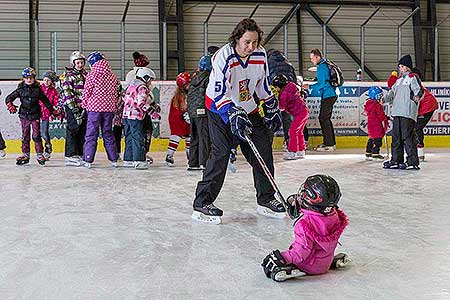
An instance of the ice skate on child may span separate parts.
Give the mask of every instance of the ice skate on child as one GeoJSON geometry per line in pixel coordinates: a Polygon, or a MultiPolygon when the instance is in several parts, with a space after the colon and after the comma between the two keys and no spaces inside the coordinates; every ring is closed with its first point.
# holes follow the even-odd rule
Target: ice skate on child
{"type": "Polygon", "coordinates": [[[298,193],[288,197],[287,201],[291,216],[298,216],[294,226],[294,241],[287,251],[274,250],[265,257],[262,263],[263,270],[266,276],[278,282],[284,281],[290,278],[308,275],[314,275],[326,273],[329,269],[342,268],[348,265],[350,260],[346,254],[341,253],[334,255],[338,240],[348,223],[347,216],[337,206],[341,196],[340,188],[337,183],[332,177],[325,175],[314,175],[308,177],[301,186],[298,193]]]}

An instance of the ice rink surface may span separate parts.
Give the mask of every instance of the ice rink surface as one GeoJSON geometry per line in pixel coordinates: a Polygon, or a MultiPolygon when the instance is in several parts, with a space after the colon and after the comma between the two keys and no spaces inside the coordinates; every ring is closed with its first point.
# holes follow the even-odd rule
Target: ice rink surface
{"type": "Polygon", "coordinates": [[[224,210],[223,224],[217,226],[191,222],[193,195],[200,173],[189,175],[185,169],[185,158],[182,152],[176,154],[176,167],[168,168],[162,164],[164,153],[155,154],[155,164],[146,171],[110,167],[103,153],[99,153],[92,169],[65,167],[61,156],[56,156],[44,167],[38,166],[34,159],[29,166],[16,167],[13,154],[0,162],[0,299],[103,299],[114,300],[137,299],[386,299],[450,299],[450,153],[449,149],[428,156],[420,171],[383,170],[380,162],[366,162],[361,155],[345,155],[340,152],[330,155],[310,155],[304,160],[284,162],[281,153],[276,153],[276,179],[285,197],[295,192],[306,176],[323,172],[334,177],[340,185],[343,195],[340,203],[350,220],[350,225],[344,232],[337,250],[347,252],[354,261],[349,268],[321,275],[299,278],[278,284],[265,277],[260,264],[264,256],[274,249],[286,249],[292,240],[293,230],[291,221],[271,219],[256,214],[256,203],[251,170],[240,154],[237,161],[238,173],[228,173],[224,187],[215,204],[224,210]]]}

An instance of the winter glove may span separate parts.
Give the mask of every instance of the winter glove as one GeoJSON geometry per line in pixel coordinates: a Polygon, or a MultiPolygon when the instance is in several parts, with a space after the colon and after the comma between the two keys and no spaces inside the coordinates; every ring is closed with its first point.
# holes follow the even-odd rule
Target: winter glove
{"type": "Polygon", "coordinates": [[[10,113],[11,114],[15,114],[17,111],[17,106],[12,103],[13,102],[8,102],[7,104],[7,108],[10,113]]]}
{"type": "Polygon", "coordinates": [[[272,99],[265,101],[263,105],[262,105],[264,112],[264,122],[268,128],[272,130],[274,132],[280,129],[282,124],[282,120],[280,111],[278,105],[278,103],[274,97],[272,99]]]}
{"type": "Polygon", "coordinates": [[[279,250],[274,250],[266,256],[263,260],[262,264],[263,270],[265,274],[268,278],[271,278],[271,274],[278,268],[287,266],[286,262],[282,256],[279,250]]]}
{"type": "Polygon", "coordinates": [[[183,113],[182,118],[183,116],[184,121],[189,124],[190,124],[190,118],[188,112],[184,112],[186,113],[183,113]]]}
{"type": "Polygon", "coordinates": [[[248,116],[246,112],[243,108],[235,106],[233,106],[227,111],[228,115],[232,133],[238,137],[241,140],[246,142],[247,141],[244,133],[251,134],[252,128],[252,124],[248,118],[248,116]]]}

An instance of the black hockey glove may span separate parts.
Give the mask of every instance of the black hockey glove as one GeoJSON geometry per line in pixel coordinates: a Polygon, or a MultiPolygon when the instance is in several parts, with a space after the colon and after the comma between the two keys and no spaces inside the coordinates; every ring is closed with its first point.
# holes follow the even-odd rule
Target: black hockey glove
{"type": "Polygon", "coordinates": [[[279,250],[274,250],[266,256],[263,260],[262,264],[263,270],[265,274],[268,278],[271,278],[271,274],[278,268],[287,266],[286,262],[282,256],[279,250]]]}
{"type": "Polygon", "coordinates": [[[228,113],[232,133],[238,137],[241,140],[246,142],[245,133],[250,134],[251,134],[252,128],[252,124],[250,121],[246,112],[243,108],[235,106],[234,106],[229,109],[227,113],[228,113]]]}
{"type": "Polygon", "coordinates": [[[269,100],[264,102],[262,106],[264,111],[264,122],[266,126],[274,132],[279,130],[281,128],[282,122],[281,113],[279,109],[277,100],[276,100],[274,96],[273,98],[269,100]]]}

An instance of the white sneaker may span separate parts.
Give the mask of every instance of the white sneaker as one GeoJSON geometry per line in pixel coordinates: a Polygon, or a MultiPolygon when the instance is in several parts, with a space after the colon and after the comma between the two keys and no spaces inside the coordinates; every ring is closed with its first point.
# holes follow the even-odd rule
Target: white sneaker
{"type": "Polygon", "coordinates": [[[134,168],[134,162],[132,161],[125,161],[124,159],[123,164],[122,166],[126,168],[134,168]]]}
{"type": "Polygon", "coordinates": [[[0,150],[0,159],[2,159],[6,157],[6,154],[5,150],[0,150]]]}
{"type": "Polygon", "coordinates": [[[79,157],[75,156],[71,157],[65,157],[65,166],[80,166],[82,165],[82,161],[79,157]]]}
{"type": "Polygon", "coordinates": [[[92,167],[92,163],[87,162],[83,161],[82,164],[83,166],[89,169],[92,167]]]}
{"type": "Polygon", "coordinates": [[[134,164],[134,168],[138,170],[144,170],[148,169],[148,162],[146,161],[135,161],[134,164]]]}
{"type": "Polygon", "coordinates": [[[321,152],[331,152],[336,150],[336,146],[335,145],[331,146],[327,146],[322,144],[317,147],[316,151],[321,152]]]}
{"type": "Polygon", "coordinates": [[[299,157],[297,157],[295,152],[287,152],[283,158],[285,160],[295,160],[299,157]]]}
{"type": "Polygon", "coordinates": [[[300,159],[304,159],[306,156],[306,152],[307,151],[304,150],[296,152],[296,157],[300,159]]]}

